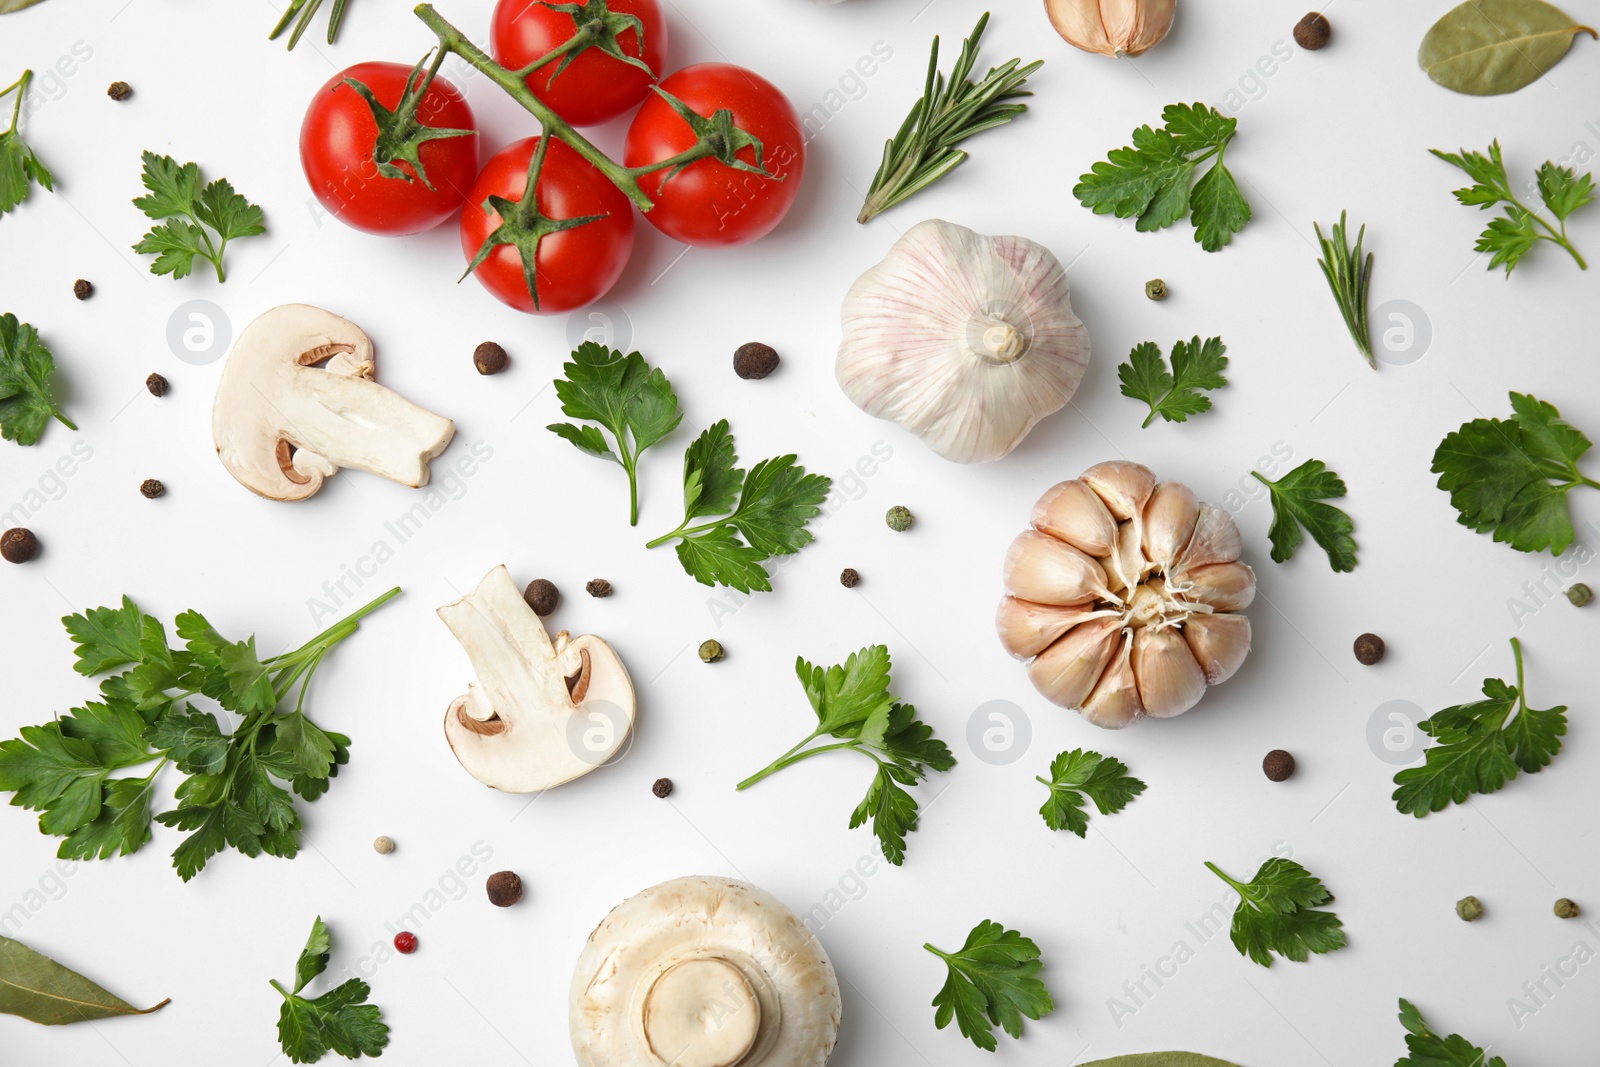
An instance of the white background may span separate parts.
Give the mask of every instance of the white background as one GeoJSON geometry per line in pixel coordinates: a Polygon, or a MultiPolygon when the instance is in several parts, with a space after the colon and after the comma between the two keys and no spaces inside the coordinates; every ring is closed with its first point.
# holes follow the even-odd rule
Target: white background
{"type": "MultiPolygon", "coordinates": [[[[311,599],[385,539],[397,552],[358,593],[406,588],[328,661],[313,692],[317,721],[354,737],[353,761],[307,817],[303,853],[292,862],[224,854],[187,886],[168,867],[178,834],[163,827],[137,857],[58,867],[30,812],[0,810],[0,908],[10,933],[138,1002],[174,999],[158,1016],[56,1029],[0,1018],[0,1060],[9,1065],[274,1063],[276,994],[315,914],[333,925],[336,967],[365,968],[394,1033],[384,1063],[565,1063],[569,969],[591,927],[620,899],[689,872],[743,876],[800,910],[832,908],[820,935],[841,977],[846,1014],[836,1065],[1068,1064],[1128,1052],[1185,1047],[1256,1067],[1389,1064],[1403,1054],[1397,996],[1522,1067],[1594,1062],[1599,962],[1532,1002],[1521,988],[1600,933],[1550,914],[1562,894],[1600,915],[1593,709],[1600,607],[1539,606],[1580,567],[1526,595],[1553,564],[1462,528],[1427,467],[1441,437],[1468,418],[1508,413],[1507,389],[1533,392],[1600,434],[1593,272],[1546,244],[1509,281],[1470,250],[1484,217],[1452,201],[1462,176],[1424,151],[1501,142],[1519,181],[1547,158],[1584,162],[1600,148],[1600,51],[1585,38],[1549,77],[1514,95],[1477,100],[1437,88],[1414,65],[1417,41],[1449,4],[1339,0],[1333,45],[1318,54],[1282,46],[1303,10],[1285,3],[1187,0],[1169,40],[1136,62],[1089,56],[1059,42],[1034,1],[998,6],[983,61],[1045,57],[1032,114],[971,144],[975,157],[950,179],[864,228],[853,220],[883,143],[921,89],[930,37],[959,41],[984,8],[975,0],[859,0],[828,8],[793,0],[670,0],[671,66],[723,58],[764,72],[802,108],[825,107],[797,208],[772,237],[737,251],[684,250],[640,222],[636,256],[613,295],[612,325],[674,379],[688,417],[644,463],[642,523],[626,526],[624,477],[541,429],[558,415],[550,382],[579,323],[516,314],[466,281],[454,226],[398,242],[361,235],[314,211],[296,157],[303,103],[341,66],[371,58],[413,62],[433,39],[402,4],[353,0],[339,45],[326,47],[321,20],[293,54],[264,39],[282,4],[56,0],[0,19],[0,81],[30,65],[42,74],[25,132],[61,184],[0,221],[0,307],[36,324],[55,353],[77,435],[53,424],[36,448],[0,447],[0,510],[32,498],[43,557],[0,572],[3,736],[89,697],[57,618],[126,594],[164,618],[190,606],[274,651],[315,633],[311,599]],[[1259,585],[1252,658],[1184,718],[1103,734],[1039,698],[991,631],[1002,553],[1041,490],[1101,459],[1133,458],[1221,503],[1274,448],[1326,461],[1348,481],[1362,563],[1342,576],[1309,544],[1288,566],[1268,561],[1266,503],[1234,499],[1259,585]],[[848,404],[831,376],[841,294],[911,224],[930,216],[1043,241],[1068,264],[1096,354],[1076,399],[997,466],[958,468],[848,404]],[[238,329],[278,302],[309,301],[354,319],[376,339],[383,382],[459,423],[435,480],[480,442],[493,453],[409,543],[385,530],[420,494],[358,473],[339,476],[312,502],[291,506],[253,498],[212,457],[208,408],[221,366],[181,363],[164,339],[173,311],[191,298],[215,301],[238,329]],[[637,738],[623,762],[533,801],[481,788],[451,758],[438,723],[471,670],[433,611],[504,561],[520,582],[545,575],[567,594],[552,624],[612,640],[641,691],[637,738]],[[845,826],[870,774],[859,758],[815,759],[738,796],[731,788],[810,729],[793,657],[831,663],[875,641],[893,650],[896,688],[962,757],[954,772],[920,791],[926,813],[902,868],[849,877],[874,840],[845,826]],[[738,612],[642,542],[677,523],[681,447],[717,417],[729,417],[747,460],[792,450],[843,488],[814,544],[738,612]],[[1571,735],[1552,769],[1421,821],[1398,814],[1367,727],[1378,706],[1401,699],[1428,711],[1472,699],[1483,676],[1511,677],[1510,635],[1525,641],[1533,702],[1572,705],[1571,735]],[[1186,223],[1154,236],[1089,213],[1069,196],[1076,177],[1171,101],[1200,99],[1238,112],[1240,133],[1228,156],[1257,217],[1222,254],[1204,254],[1186,223]],[[198,161],[265,207],[270,233],[229,248],[230,280],[155,278],[130,250],[148,224],[131,205],[144,148],[198,161]],[[1244,877],[1276,847],[1326,880],[1351,938],[1344,952],[1267,970],[1185,929],[1224,894],[1203,859],[1244,877]],[[931,1018],[943,968],[921,943],[951,948],[987,917],[1038,940],[1058,1010],[990,1060],[931,1018]],[[1348,208],[1377,257],[1374,303],[1410,300],[1432,326],[1421,360],[1372,372],[1355,353],[1316,266],[1310,225],[1348,208]],[[1141,430],[1142,406],[1119,396],[1114,367],[1137,341],[1223,335],[1233,381],[1203,418],[1141,430]],[[1081,745],[1122,757],[1150,790],[1081,840],[1045,830],[1036,813],[1051,756],[1081,745]],[[1032,742],[1016,763],[995,766],[971,754],[968,719],[991,699],[1023,708],[1032,742]],[[783,352],[782,371],[762,383],[736,379],[729,354],[754,338],[783,352]],[[1182,939],[1195,955],[1137,1004],[1122,991],[1182,939]],[[501,867],[521,871],[530,897],[510,912],[486,904],[482,877],[501,867]],[[491,337],[513,355],[507,374],[478,377],[469,353],[491,337]],[[417,930],[421,951],[373,966],[395,923],[417,930]],[[1388,659],[1365,669],[1349,649],[1368,628],[1389,639],[1388,659]],[[1299,774],[1275,786],[1259,770],[1271,747],[1295,752],[1299,774]],[[911,534],[888,532],[882,512],[902,502],[918,515],[911,534]],[[868,79],[845,77],[881,40],[893,53],[868,79]],[[892,457],[847,484],[842,476],[877,444],[892,457]],[[1489,912],[1470,927],[1451,908],[1471,892],[1489,912]],[[692,646],[715,635],[730,653],[704,667],[692,646]],[[93,453],[58,482],[50,472],[80,444],[93,453]],[[1159,274],[1173,295],[1152,305],[1141,285],[1159,274]],[[157,369],[173,381],[163,401],[141,385],[157,369]],[[608,601],[581,591],[597,575],[616,585],[608,601]],[[170,486],[158,502],[136,492],[146,476],[170,486]],[[120,105],[104,94],[114,78],[135,88],[120,105]],[[678,784],[667,802],[648,788],[663,774],[678,784]],[[390,858],[369,847],[380,832],[400,842],[390,858]],[[836,582],[844,565],[865,576],[854,592],[836,582]],[[97,286],[88,303],[71,297],[78,276],[97,286]]],[[[525,113],[454,62],[491,149],[534,131],[525,113]]],[[[441,12],[485,42],[489,0],[446,0],[441,12]]],[[[1600,208],[1573,223],[1577,246],[1600,258],[1600,208]]],[[[1573,493],[1574,522],[1600,525],[1600,492],[1573,493]]],[[[619,150],[621,123],[596,138],[619,150]]]]}

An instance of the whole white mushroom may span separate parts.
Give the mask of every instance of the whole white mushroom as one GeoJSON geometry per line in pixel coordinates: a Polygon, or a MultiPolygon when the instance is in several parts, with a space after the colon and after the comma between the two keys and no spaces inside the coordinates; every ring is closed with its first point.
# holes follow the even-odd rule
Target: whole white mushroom
{"type": "Polygon", "coordinates": [[[619,904],[593,931],[576,965],[571,989],[570,1032],[579,1067],[822,1067],[831,1055],[840,1027],[841,1003],[836,976],[823,947],[798,917],[776,898],[757,887],[729,879],[697,876],[674,879],[646,890],[619,904]]]}

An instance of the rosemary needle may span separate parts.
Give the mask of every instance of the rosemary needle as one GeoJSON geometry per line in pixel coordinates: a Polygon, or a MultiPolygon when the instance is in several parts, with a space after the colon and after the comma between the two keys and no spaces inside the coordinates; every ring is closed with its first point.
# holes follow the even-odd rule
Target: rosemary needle
{"type": "Polygon", "coordinates": [[[886,143],[883,158],[857,221],[863,224],[942,178],[968,158],[968,153],[954,146],[979,132],[1005,124],[1028,109],[1026,104],[1010,102],[1033,94],[1024,88],[1027,78],[1042,66],[1042,60],[1023,66],[1019,58],[993,69],[980,81],[974,82],[971,76],[982,36],[990,16],[986,11],[964,43],[955,67],[947,78],[938,72],[939,38],[934,37],[924,93],[894,137],[886,143]]]}
{"type": "Polygon", "coordinates": [[[1328,282],[1351,335],[1358,349],[1375,369],[1376,361],[1371,346],[1368,313],[1368,301],[1373,258],[1371,253],[1362,256],[1365,225],[1360,228],[1353,251],[1348,245],[1346,225],[1346,213],[1342,211],[1340,221],[1332,226],[1332,239],[1324,236],[1318,224],[1313,223],[1323,252],[1319,264],[1328,282]]]}

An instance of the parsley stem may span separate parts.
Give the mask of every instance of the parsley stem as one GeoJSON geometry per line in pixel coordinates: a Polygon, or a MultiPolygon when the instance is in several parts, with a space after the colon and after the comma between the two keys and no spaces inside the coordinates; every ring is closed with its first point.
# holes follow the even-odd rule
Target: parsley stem
{"type": "Polygon", "coordinates": [[[276,979],[270,979],[269,982],[286,1000],[291,999],[291,994],[284,989],[276,979]]]}
{"type": "Polygon", "coordinates": [[[19,122],[20,114],[20,109],[33,75],[32,69],[26,69],[18,80],[5,90],[0,90],[0,98],[15,89],[16,95],[14,102],[11,123],[6,133],[15,132],[19,122]]]}
{"type": "Polygon", "coordinates": [[[1210,861],[1204,861],[1204,865],[1215,874],[1243,896],[1246,887],[1228,876],[1210,861]]]}
{"type": "Polygon", "coordinates": [[[858,742],[853,739],[809,749],[803,747],[821,735],[814,733],[766,768],[737,784],[736,791],[741,791],[786,768],[811,757],[825,752],[858,747],[858,742]]]}

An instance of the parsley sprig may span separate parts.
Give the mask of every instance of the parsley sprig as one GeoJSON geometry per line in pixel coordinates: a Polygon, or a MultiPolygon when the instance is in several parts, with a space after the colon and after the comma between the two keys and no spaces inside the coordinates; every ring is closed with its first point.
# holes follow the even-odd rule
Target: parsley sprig
{"type": "Polygon", "coordinates": [[[37,157],[21,137],[19,124],[22,105],[33,75],[32,70],[25,70],[19,79],[9,87],[0,90],[0,99],[11,93],[15,93],[10,125],[4,132],[0,132],[0,216],[8,213],[28,198],[33,182],[49,191],[53,191],[53,177],[50,171],[37,157]]]}
{"type": "Polygon", "coordinates": [[[915,718],[915,707],[897,701],[890,693],[890,656],[886,646],[875,644],[850,655],[844,664],[823,668],[797,657],[796,671],[819,721],[814,731],[763,770],[740,782],[736,788],[742,791],[785,768],[822,753],[849,750],[865,755],[876,763],[876,773],[865,798],[851,814],[850,829],[870,821],[885,858],[894,866],[903,863],[907,834],[917,828],[918,806],[914,797],[902,787],[917,785],[929,770],[946,771],[956,763],[946,744],[932,737],[932,729],[915,718]],[[828,738],[834,739],[831,743],[813,744],[828,738]]]}
{"type": "Polygon", "coordinates": [[[152,274],[183,278],[191,273],[196,256],[213,263],[219,283],[226,281],[222,257],[230,240],[265,233],[262,209],[237,193],[226,179],[219,178],[201,187],[199,166],[195,163],[177,164],[173,158],[146,151],[142,155],[143,164],[142,181],[149,193],[132,201],[146,216],[163,224],[150,229],[134,248],[135,252],[157,256],[150,269],[152,274]]]}
{"type": "Polygon", "coordinates": [[[1132,133],[1133,146],[1113,150],[1104,161],[1096,162],[1072,190],[1077,199],[1096,213],[1137,219],[1136,230],[1146,232],[1168,227],[1189,215],[1195,228],[1195,239],[1208,252],[1220,251],[1252,218],[1251,209],[1224,161],[1226,149],[1237,132],[1237,121],[1201,103],[1168,105],[1163,111],[1164,127],[1158,130],[1144,124],[1132,133]],[[1213,159],[1215,164],[1190,186],[1191,179],[1200,165],[1213,159]]]}
{"type": "Polygon", "coordinates": [[[1250,474],[1269,489],[1273,510],[1273,521],[1269,530],[1272,561],[1286,563],[1303,540],[1302,527],[1326,553],[1334,572],[1351,572],[1357,564],[1357,545],[1352,535],[1355,524],[1348,515],[1324,501],[1343,497],[1348,492],[1345,483],[1321,461],[1312,458],[1276,481],[1270,480],[1256,470],[1250,474]]]}
{"type": "Polygon", "coordinates": [[[992,1029],[997,1025],[1014,1038],[1021,1038],[1024,1017],[1037,1021],[1055,1008],[1047,988],[1037,975],[1042,968],[1041,954],[1035,942],[997,922],[987,920],[974,927],[960,951],[947,953],[928,943],[923,947],[944,961],[948,967],[947,980],[934,999],[936,1028],[943,1029],[954,1019],[961,1034],[982,1050],[995,1051],[998,1045],[992,1029]]]}
{"type": "Polygon", "coordinates": [[[934,37],[924,91],[897,133],[885,144],[883,156],[857,221],[863,224],[941,179],[967,160],[970,154],[955,147],[976,134],[1008,123],[1029,109],[1015,100],[1033,95],[1024,87],[1029,77],[1042,66],[1043,60],[1024,65],[1014,58],[975,82],[971,76],[990,13],[985,12],[963,45],[957,61],[948,78],[938,71],[940,40],[934,37]]]}
{"type": "Polygon", "coordinates": [[[293,1063],[314,1063],[331,1051],[347,1059],[380,1056],[389,1042],[389,1031],[377,1006],[365,1003],[372,992],[367,982],[352,978],[315,999],[301,995],[307,985],[326,971],[332,952],[331,936],[323,919],[319,916],[297,961],[295,983],[291,991],[274,979],[268,981],[285,998],[279,1014],[278,1033],[283,1052],[293,1063]]]}
{"type": "Polygon", "coordinates": [[[1226,347],[1220,337],[1212,337],[1203,342],[1197,334],[1190,342],[1178,341],[1173,346],[1169,371],[1158,344],[1146,341],[1134,347],[1128,359],[1117,368],[1122,395],[1146,402],[1151,410],[1141,427],[1147,429],[1158,415],[1167,422],[1185,422],[1189,416],[1210,410],[1213,401],[1202,392],[1223,387],[1228,383],[1223,373],[1229,362],[1224,354],[1226,347]]]}
{"type": "Polygon", "coordinates": [[[1484,700],[1444,709],[1418,724],[1418,729],[1438,743],[1426,750],[1422,766],[1405,768],[1396,774],[1393,798],[1399,811],[1421,817],[1455,803],[1464,803],[1470,795],[1496,792],[1521,772],[1536,773],[1549,765],[1560,750],[1567,730],[1566,705],[1542,710],[1527,706],[1522,647],[1514,636],[1511,641],[1516,667],[1515,687],[1499,679],[1484,679],[1484,700]]]}
{"type": "Polygon", "coordinates": [[[105,858],[137,852],[150,839],[155,778],[170,764],[187,777],[176,789],[177,807],[154,816],[154,821],[189,833],[173,853],[173,866],[186,882],[229,845],[251,858],[263,853],[290,859],[298,853],[301,822],[289,790],[308,802],[320,798],[349,756],[350,738],[318,727],[303,712],[310,680],[329,652],[357,630],[360,620],[401,592],[397,587],[337,623],[295,651],[262,659],[254,640],[229,641],[196,611],[179,613],[174,628],[182,647],[169,646],[166,627],[125,596],[119,607],[102,607],[62,619],[77,648],[76,672],[91,677],[118,668],[130,668],[101,681],[101,697],[43,725],[22,728],[20,739],[0,743],[0,791],[15,792],[11,804],[40,812],[40,832],[64,838],[57,854],[66,859],[105,858]],[[194,702],[202,696],[239,717],[231,732],[194,702]],[[112,777],[113,772],[153,764],[144,776],[112,777]]]}
{"type": "Polygon", "coordinates": [[[793,454],[760,461],[747,471],[737,466],[738,458],[727,420],[721,420],[704,431],[686,450],[684,464],[685,518],[678,528],[647,543],[650,549],[678,539],[677,554],[685,570],[704,585],[722,584],[744,592],[772,590],[770,577],[761,563],[774,556],[794,554],[814,539],[806,525],[819,514],[832,485],[829,477],[807,473],[793,454]]]}
{"type": "Polygon", "coordinates": [[[0,315],[0,438],[16,441],[19,445],[31,446],[39,440],[49,419],[53,418],[75,431],[77,426],[61,411],[52,391],[51,382],[55,369],[52,353],[43,343],[32,325],[20,322],[11,312],[0,315]]]}
{"type": "Polygon", "coordinates": [[[1402,997],[1399,1001],[1399,1020],[1408,1033],[1405,1042],[1410,1055],[1398,1061],[1394,1067],[1508,1067],[1501,1057],[1489,1057],[1488,1052],[1457,1034],[1442,1037],[1432,1032],[1416,1007],[1402,997]]]}
{"type": "Polygon", "coordinates": [[[1440,475],[1437,487],[1448,492],[1459,522],[1523,552],[1549,551],[1560,556],[1576,539],[1565,496],[1579,485],[1600,489],[1600,483],[1586,476],[1576,465],[1593,445],[1582,432],[1561,418],[1557,408],[1532,396],[1511,391],[1510,398],[1514,413],[1510,419],[1477,419],[1464,424],[1441,442],[1433,457],[1431,471],[1440,475]]]}
{"type": "Polygon", "coordinates": [[[1050,789],[1050,797],[1039,811],[1050,830],[1068,830],[1081,838],[1085,837],[1089,822],[1085,801],[1092,801],[1102,815],[1110,815],[1122,810],[1147,788],[1145,783],[1129,775],[1127,766],[1116,758],[1104,756],[1097,752],[1077,749],[1060,753],[1051,764],[1050,778],[1036,777],[1037,781],[1050,789]]]}
{"type": "Polygon", "coordinates": [[[1577,176],[1573,170],[1547,161],[1536,171],[1536,181],[1541,200],[1557,220],[1554,225],[1521,202],[1513,191],[1503,161],[1497,138],[1490,146],[1488,154],[1462,149],[1458,154],[1429,149],[1434,156],[1466,172],[1475,184],[1452,191],[1459,202],[1485,211],[1504,203],[1504,213],[1493,219],[1477,240],[1475,251],[1492,253],[1488,269],[1503,265],[1508,276],[1540,240],[1549,241],[1567,250],[1581,269],[1586,269],[1586,262],[1568,238],[1565,224],[1570,215],[1594,200],[1596,189],[1591,173],[1577,176]]]}
{"type": "Polygon", "coordinates": [[[562,369],[566,377],[553,382],[564,413],[571,418],[599,424],[612,435],[609,445],[599,429],[592,425],[552,424],[546,428],[588,454],[620,464],[628,476],[630,493],[630,525],[637,525],[639,512],[637,466],[642,453],[672,432],[682,422],[682,412],[670,381],[659,368],[652,368],[637,351],[626,355],[593,341],[582,343],[562,369]]]}
{"type": "Polygon", "coordinates": [[[1264,967],[1273,966],[1273,952],[1294,962],[1304,962],[1311,953],[1323,954],[1346,946],[1341,920],[1332,911],[1316,910],[1334,899],[1323,883],[1300,864],[1279,856],[1265,861],[1249,884],[1238,882],[1207,860],[1204,865],[1241,895],[1229,934],[1238,951],[1264,967]]]}

